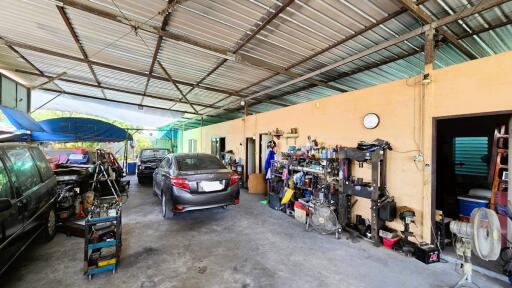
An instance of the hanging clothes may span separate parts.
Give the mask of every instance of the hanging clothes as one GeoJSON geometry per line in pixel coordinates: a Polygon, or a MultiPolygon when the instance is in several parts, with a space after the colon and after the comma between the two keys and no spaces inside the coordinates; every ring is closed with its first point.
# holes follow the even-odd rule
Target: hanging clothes
{"type": "Polygon", "coordinates": [[[271,169],[271,164],[275,159],[275,154],[276,154],[274,150],[272,149],[268,149],[267,153],[266,162],[265,160],[264,170],[266,179],[270,179],[269,176],[269,172],[268,174],[270,167],[271,169]]]}

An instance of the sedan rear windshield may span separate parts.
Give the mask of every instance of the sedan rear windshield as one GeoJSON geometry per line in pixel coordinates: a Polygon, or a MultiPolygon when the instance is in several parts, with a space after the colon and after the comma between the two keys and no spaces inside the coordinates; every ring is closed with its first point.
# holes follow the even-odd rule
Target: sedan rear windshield
{"type": "Polygon", "coordinates": [[[151,149],[147,150],[143,150],[142,149],[140,158],[162,158],[169,154],[169,150],[165,149],[151,149]]]}
{"type": "Polygon", "coordinates": [[[206,170],[227,169],[224,165],[219,159],[214,156],[204,155],[185,155],[183,156],[176,157],[178,171],[187,171],[202,170],[206,170]]]}

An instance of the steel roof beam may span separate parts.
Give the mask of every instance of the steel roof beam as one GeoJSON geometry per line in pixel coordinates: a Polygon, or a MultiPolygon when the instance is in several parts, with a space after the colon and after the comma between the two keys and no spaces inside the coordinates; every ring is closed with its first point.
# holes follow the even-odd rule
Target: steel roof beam
{"type": "MultiPolygon", "coordinates": [[[[341,73],[341,74],[329,79],[328,81],[336,81],[352,76],[356,74],[386,65],[421,53],[425,50],[420,46],[421,50],[415,51],[402,55],[399,57],[391,59],[381,62],[366,66],[347,72],[341,73]]],[[[502,23],[500,23],[491,27],[482,28],[466,34],[460,36],[457,40],[461,40],[470,37],[502,27],[507,25],[511,25],[512,21],[509,20],[502,23]]],[[[301,92],[315,87],[315,85],[307,85],[307,86],[299,88],[293,91],[289,91],[285,93],[267,98],[273,100],[281,98],[290,95],[294,93],[301,92]]],[[[251,107],[260,104],[258,103],[253,103],[247,106],[251,107]]]]}
{"type": "Polygon", "coordinates": [[[193,106],[189,100],[185,95],[181,89],[176,83],[175,81],[165,68],[160,61],[157,60],[157,63],[166,76],[173,85],[177,91],[181,94],[182,97],[192,109],[194,112],[198,113],[198,110],[193,106]]]}
{"type": "MultiPolygon", "coordinates": [[[[442,36],[446,38],[448,42],[463,54],[470,59],[473,60],[479,57],[465,47],[463,44],[458,41],[457,37],[443,27],[439,27],[437,30],[442,36]]],[[[418,6],[411,0],[399,0],[403,6],[405,6],[412,14],[418,18],[425,24],[430,24],[436,20],[426,13],[422,8],[418,6]]]]}
{"type": "MultiPolygon", "coordinates": [[[[260,32],[265,28],[276,18],[287,8],[296,0],[288,0],[272,13],[270,15],[266,16],[266,20],[261,22],[263,23],[257,27],[255,31],[250,34],[244,39],[240,41],[242,42],[234,48],[233,53],[237,53],[256,36],[260,32]]],[[[204,76],[196,84],[201,84],[205,80],[214,73],[227,62],[227,59],[222,59],[219,63],[204,76]]],[[[225,97],[213,103],[216,104],[228,98],[229,97],[225,97]]],[[[186,94],[187,95],[192,92],[195,88],[191,88],[186,94]]],[[[274,75],[279,75],[279,73],[275,73],[274,75]]]]}
{"type": "MultiPolygon", "coordinates": [[[[408,12],[408,11],[404,6],[398,10],[375,22],[360,30],[355,33],[344,38],[332,44],[325,48],[320,50],[301,60],[285,68],[285,70],[289,70],[294,68],[306,62],[315,58],[320,55],[353,39],[383,24],[388,21],[401,15],[408,12]]],[[[275,72],[274,74],[259,81],[241,89],[237,91],[239,93],[250,88],[260,84],[280,74],[275,72]]],[[[416,5],[422,5],[431,0],[421,0],[416,2],[416,5]]],[[[346,90],[341,92],[347,92],[346,90]]]]}
{"type": "Polygon", "coordinates": [[[503,22],[492,26],[486,27],[477,30],[473,30],[470,34],[469,32],[465,34],[459,36],[459,40],[467,38],[486,32],[503,27],[512,24],[512,19],[510,19],[508,20],[503,22]]]}
{"type": "MultiPolygon", "coordinates": [[[[152,94],[145,94],[138,92],[120,88],[109,86],[102,84],[101,86],[96,84],[85,82],[67,78],[60,78],[57,80],[64,82],[95,88],[108,90],[135,95],[143,97],[144,96],[148,98],[167,101],[174,102],[182,104],[189,104],[185,101],[180,100],[177,98],[169,98],[156,95],[152,94]]],[[[209,104],[191,101],[193,105],[201,107],[208,108],[223,109],[219,106],[210,106],[213,104],[209,104]]],[[[43,76],[41,74],[20,69],[14,69],[11,71],[18,73],[36,76],[43,76]]],[[[52,79],[55,77],[48,76],[52,79]]]]}
{"type": "MultiPolygon", "coordinates": [[[[353,34],[350,35],[324,48],[297,62],[292,65],[285,68],[285,70],[289,70],[294,68],[298,66],[319,56],[320,55],[329,51],[373,29],[398,16],[409,11],[404,7],[390,14],[374,23],[369,25],[353,34]]],[[[272,75],[239,90],[236,92],[241,92],[264,82],[280,74],[276,73],[272,75]]],[[[340,92],[346,92],[345,90],[340,92]]]]}
{"type": "MultiPolygon", "coordinates": [[[[35,85],[29,88],[33,89],[37,89],[48,84],[52,83],[57,80],[61,78],[67,74],[66,72],[63,72],[55,76],[50,77],[49,79],[39,84],[35,85]]],[[[36,74],[38,73],[33,73],[36,74]]]]}
{"type": "MultiPolygon", "coordinates": [[[[202,42],[180,34],[169,31],[166,31],[154,26],[139,22],[135,20],[126,18],[126,16],[93,6],[82,1],[74,0],[54,0],[65,6],[77,9],[113,21],[126,25],[139,30],[158,35],[165,38],[182,43],[191,48],[208,53],[227,60],[231,60],[243,64],[257,67],[279,73],[281,73],[282,68],[278,69],[275,68],[275,64],[240,53],[233,53],[226,49],[208,44],[202,42]]],[[[310,82],[316,81],[317,84],[333,90],[339,91],[340,88],[320,81],[309,79],[304,80],[310,82]]],[[[291,73],[286,75],[296,78],[298,77],[296,73],[294,74],[291,73]]]]}
{"type": "MultiPolygon", "coordinates": [[[[472,15],[486,10],[510,1],[511,0],[488,0],[480,4],[464,10],[457,14],[451,15],[435,21],[404,34],[396,38],[384,42],[362,52],[351,56],[300,77],[254,94],[244,99],[249,100],[267,94],[271,92],[288,86],[308,78],[310,78],[335,68],[354,61],[386,48],[390,47],[423,33],[429,29],[435,29],[472,15]]],[[[234,102],[226,105],[231,106],[235,104],[234,102]]]]}
{"type": "MultiPolygon", "coordinates": [[[[35,76],[40,76],[47,79],[48,81],[52,81],[52,77],[50,77],[47,75],[36,66],[29,60],[16,49],[11,45],[8,44],[4,39],[0,37],[0,40],[4,42],[4,45],[15,54],[26,63],[34,69],[37,73],[33,73],[37,75],[35,76]]],[[[55,83],[55,85],[62,91],[60,92],[64,91],[59,85],[55,83]]]]}
{"type": "MultiPolygon", "coordinates": [[[[82,63],[89,63],[92,65],[137,76],[148,77],[149,73],[139,71],[128,68],[113,65],[88,59],[87,60],[82,58],[43,48],[22,42],[3,39],[6,45],[32,51],[51,56],[82,63]]],[[[246,97],[234,91],[228,91],[208,86],[200,85],[179,80],[175,80],[176,84],[192,87],[203,90],[236,97],[241,98],[246,97]]],[[[153,74],[150,78],[166,82],[170,82],[168,78],[158,75],[153,74]]],[[[287,104],[276,102],[272,102],[272,104],[283,106],[288,106],[287,104]]],[[[261,102],[265,101],[259,100],[261,102]]]]}
{"type": "MultiPolygon", "coordinates": [[[[56,7],[58,10],[64,22],[74,41],[82,56],[85,60],[89,59],[87,54],[80,42],[80,41],[72,25],[66,12],[62,6],[56,5],[56,7]]],[[[101,83],[98,78],[91,64],[90,63],[86,63],[96,83],[101,86],[101,83]]],[[[100,90],[105,99],[107,98],[106,95],[102,89],[100,87],[100,90]]]]}
{"type": "MultiPolygon", "coordinates": [[[[150,66],[149,71],[144,90],[144,94],[146,94],[150,80],[154,70],[154,67],[156,63],[161,46],[163,38],[160,34],[157,39],[157,41],[150,66]]],[[[160,28],[162,31],[166,31],[172,11],[177,3],[177,0],[168,0],[167,6],[168,8],[167,12],[163,18],[162,23],[160,28]]]]}
{"type": "MultiPolygon", "coordinates": [[[[88,99],[93,99],[99,101],[111,102],[116,103],[129,105],[134,106],[151,108],[161,110],[168,111],[172,111],[184,113],[189,114],[197,115],[201,115],[193,112],[181,110],[170,110],[166,108],[156,106],[148,105],[141,105],[134,103],[128,102],[112,99],[107,99],[99,98],[88,95],[78,93],[62,91],[46,88],[38,88],[41,90],[56,93],[62,93],[66,95],[80,97],[88,99]]],[[[219,116],[213,115],[209,117],[216,118],[218,118],[223,120],[227,120],[227,119],[219,116]]]]}
{"type": "MultiPolygon", "coordinates": [[[[460,12],[459,14],[448,16],[432,23],[419,28],[408,33],[410,36],[413,32],[418,35],[429,29],[433,29],[440,27],[458,20],[500,5],[511,1],[509,0],[493,0],[488,2],[472,7],[460,12]]],[[[368,70],[400,60],[417,54],[423,52],[422,50],[418,51],[414,51],[406,54],[398,58],[390,59],[386,61],[378,63],[359,69],[350,72],[344,73],[328,81],[334,81],[368,70]]],[[[271,98],[269,99],[275,99],[306,90],[315,87],[315,85],[308,85],[308,86],[300,88],[295,91],[291,91],[271,98]]],[[[232,106],[235,102],[226,104],[225,106],[232,106]]],[[[492,29],[481,29],[485,32],[492,29]]],[[[418,1],[422,4],[428,1],[418,1]]],[[[499,27],[503,26],[505,24],[500,24],[499,27]]],[[[381,43],[381,45],[387,43],[387,42],[381,43]]],[[[251,99],[248,96],[246,100],[251,99]]],[[[389,42],[395,40],[395,39],[388,41],[389,42]]],[[[253,104],[252,106],[257,105],[253,104]]]]}
{"type": "MultiPolygon", "coordinates": [[[[8,40],[3,39],[7,45],[19,48],[28,50],[55,57],[82,63],[90,63],[91,65],[125,73],[142,77],[146,77],[150,74],[143,72],[124,67],[121,67],[89,59],[85,59],[71,55],[65,54],[60,52],[54,51],[39,47],[29,44],[16,41],[8,40]]],[[[234,92],[212,87],[200,85],[196,85],[196,84],[178,80],[175,80],[177,84],[191,87],[195,87],[199,89],[233,96],[238,97],[244,97],[239,95],[235,95],[234,92]]],[[[151,78],[166,82],[170,80],[165,77],[157,75],[151,75],[151,78]]]]}

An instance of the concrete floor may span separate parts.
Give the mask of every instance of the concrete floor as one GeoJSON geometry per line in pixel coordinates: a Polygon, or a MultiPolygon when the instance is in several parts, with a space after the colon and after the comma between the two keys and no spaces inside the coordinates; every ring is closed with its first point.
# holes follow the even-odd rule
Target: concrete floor
{"type": "MultiPolygon", "coordinates": [[[[98,275],[89,282],[82,274],[83,239],[59,234],[50,243],[33,245],[14,264],[0,282],[0,287],[204,287],[448,287],[456,282],[460,277],[454,264],[439,263],[427,266],[412,258],[407,258],[384,248],[376,248],[366,241],[354,241],[346,239],[336,240],[334,236],[324,236],[314,232],[305,232],[303,225],[282,213],[274,211],[259,203],[262,196],[242,193],[240,205],[223,209],[214,209],[184,213],[168,221],[161,219],[159,200],[151,194],[151,187],[141,187],[132,180],[132,191],[123,211],[123,249],[120,268],[115,276],[109,273],[98,275]]],[[[510,287],[506,284],[475,273],[474,280],[480,287],[510,287]]]]}

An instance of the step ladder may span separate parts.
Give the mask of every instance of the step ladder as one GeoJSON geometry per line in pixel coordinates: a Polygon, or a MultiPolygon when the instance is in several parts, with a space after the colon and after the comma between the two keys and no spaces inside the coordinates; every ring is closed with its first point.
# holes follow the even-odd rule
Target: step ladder
{"type": "MultiPolygon", "coordinates": [[[[504,124],[495,130],[492,146],[492,150],[489,176],[489,182],[491,185],[491,190],[490,209],[497,211],[496,206],[504,207],[508,209],[508,177],[506,177],[506,173],[508,173],[508,166],[507,159],[508,155],[509,135],[506,134],[506,128],[504,124]]],[[[507,248],[508,244],[508,231],[509,221],[508,216],[502,213],[498,213],[498,218],[500,223],[502,246],[507,248]]]]}
{"type": "Polygon", "coordinates": [[[491,183],[491,190],[490,209],[494,210],[496,204],[497,198],[505,202],[501,204],[507,205],[507,197],[505,197],[507,192],[508,181],[507,177],[502,177],[508,170],[508,165],[503,163],[507,159],[508,153],[508,143],[509,135],[506,134],[506,127],[507,126],[503,125],[495,130],[492,149],[489,178],[489,183],[491,183]]]}

